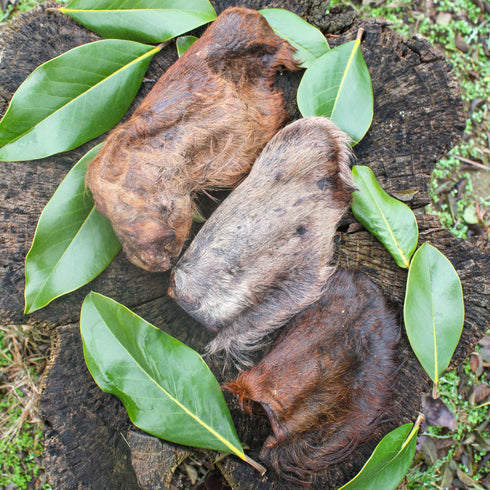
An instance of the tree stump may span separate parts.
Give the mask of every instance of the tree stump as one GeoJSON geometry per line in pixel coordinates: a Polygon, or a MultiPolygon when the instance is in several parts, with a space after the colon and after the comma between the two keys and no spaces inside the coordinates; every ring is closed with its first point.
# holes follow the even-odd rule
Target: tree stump
{"type": "MultiPolygon", "coordinates": [[[[0,302],[0,317],[3,322],[32,324],[52,328],[56,339],[54,351],[46,377],[41,407],[45,425],[45,464],[49,482],[56,488],[123,488],[168,488],[175,468],[193,451],[144,434],[133,426],[119,400],[101,391],[94,383],[84,363],[78,324],[81,303],[90,289],[109,296],[200,352],[210,338],[207,332],[181,310],[166,294],[169,273],[153,274],[137,269],[120,254],[103,274],[81,289],[63,297],[29,316],[23,315],[24,260],[31,243],[40,213],[60,182],[76,161],[102,138],[75,150],[32,162],[2,163],[0,167],[1,257],[0,281],[3,293],[0,302]]],[[[224,0],[213,2],[218,12],[230,5],[239,4],[254,8],[283,7],[294,11],[329,34],[329,41],[332,46],[354,39],[360,26],[365,30],[362,51],[371,74],[374,89],[375,113],[371,129],[355,150],[359,164],[370,166],[385,189],[417,210],[429,203],[429,179],[434,165],[462,135],[464,121],[458,86],[452,69],[437,50],[421,38],[407,39],[396,34],[381,20],[357,20],[352,10],[340,10],[336,15],[324,16],[327,1],[257,0],[238,2],[224,0]]],[[[0,113],[4,113],[12,94],[36,65],[79,45],[99,38],[61,13],[46,13],[47,3],[22,16],[0,36],[0,113]]],[[[442,228],[435,218],[418,213],[420,243],[428,241],[448,256],[460,276],[463,286],[466,314],[463,335],[453,360],[453,366],[466,357],[489,325],[489,244],[482,238],[458,239],[442,228]]],[[[400,424],[414,421],[420,408],[421,393],[430,389],[430,382],[415,358],[404,335],[398,351],[403,364],[395,380],[391,417],[371,442],[360,446],[348,460],[331,468],[315,482],[312,488],[335,489],[355,475],[383,435],[400,424]]],[[[336,260],[341,267],[361,269],[381,286],[400,312],[403,301],[407,272],[398,268],[384,247],[360,226],[350,213],[342,222],[336,237],[336,260]]],[[[234,457],[228,457],[218,466],[233,488],[256,489],[293,488],[270,472],[263,477],[234,457]]],[[[271,430],[266,419],[253,419],[241,413],[234,400],[227,397],[240,438],[254,458],[271,430]]],[[[129,112],[130,114],[158,78],[178,58],[173,42],[153,59],[141,89],[129,112]]],[[[295,101],[295,92],[302,74],[283,75],[279,81],[287,96],[291,119],[299,117],[295,101]]],[[[211,363],[211,367],[222,382],[221,366],[211,363]]]]}

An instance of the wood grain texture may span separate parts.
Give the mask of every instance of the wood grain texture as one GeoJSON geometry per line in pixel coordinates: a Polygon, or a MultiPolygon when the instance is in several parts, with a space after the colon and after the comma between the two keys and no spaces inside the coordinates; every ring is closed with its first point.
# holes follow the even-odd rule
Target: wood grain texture
{"type": "Polygon", "coordinates": [[[136,475],[139,487],[143,489],[154,490],[164,490],[169,488],[176,468],[191,454],[190,448],[185,448],[170,444],[157,438],[141,432],[130,430],[128,434],[127,441],[131,449],[131,462],[136,475]]]}
{"type": "MultiPolygon", "coordinates": [[[[77,321],[83,297],[92,289],[121,302],[146,319],[199,351],[210,339],[208,332],[189,317],[167,296],[168,274],[150,274],[136,268],[120,254],[103,274],[80,290],[56,300],[47,307],[29,316],[23,315],[24,260],[31,243],[39,215],[63,177],[85,152],[100,141],[102,137],[75,150],[34,162],[1,163],[0,168],[0,283],[3,294],[0,300],[0,317],[3,322],[44,323],[56,327],[58,339],[46,380],[41,407],[45,422],[45,461],[49,482],[56,488],[163,488],[157,479],[168,482],[169,472],[182,457],[182,450],[135,431],[119,401],[96,387],[85,366],[77,321]]],[[[240,4],[256,8],[273,7],[290,8],[328,32],[342,33],[328,39],[332,46],[354,39],[360,26],[365,29],[362,50],[372,77],[375,100],[375,113],[372,127],[365,138],[355,149],[359,164],[370,166],[387,191],[402,196],[411,207],[418,208],[429,202],[428,185],[433,166],[461,136],[464,124],[458,86],[454,74],[439,52],[423,39],[407,39],[393,33],[382,21],[366,20],[355,23],[356,13],[340,9],[338,16],[324,17],[326,1],[255,0],[239,2],[231,1],[212,2],[220,13],[226,6],[240,4]]],[[[0,38],[0,113],[4,113],[14,91],[37,65],[78,45],[99,38],[60,13],[47,14],[43,5],[21,16],[0,38]]],[[[465,297],[466,315],[463,337],[457,349],[453,365],[465,358],[489,325],[489,244],[481,239],[460,240],[441,229],[436,219],[420,215],[420,243],[427,240],[448,256],[461,277],[465,297]]],[[[420,394],[431,386],[404,337],[399,350],[400,370],[394,386],[391,422],[385,425],[372,442],[359,448],[348,461],[331,469],[313,487],[323,489],[336,488],[357,472],[383,434],[401,423],[413,421],[420,407],[420,394]]],[[[359,226],[348,226],[356,220],[349,214],[344,220],[337,236],[337,261],[340,267],[359,268],[384,289],[395,307],[401,311],[407,271],[399,269],[381,244],[359,226]]],[[[266,419],[253,419],[241,412],[233,398],[227,396],[240,438],[250,449],[249,454],[256,459],[264,439],[271,432],[266,419]]],[[[269,473],[262,479],[248,466],[231,457],[221,464],[222,471],[234,488],[289,488],[269,473]]],[[[128,114],[132,112],[158,78],[177,58],[173,42],[153,59],[141,89],[128,114]]],[[[299,117],[294,96],[301,76],[284,74],[277,80],[288,98],[288,110],[292,119],[299,117]]],[[[211,359],[210,365],[220,381],[231,378],[232,373],[223,373],[220,363],[211,359]]]]}
{"type": "Polygon", "coordinates": [[[91,488],[96,489],[125,488],[138,488],[136,476],[131,464],[131,453],[123,434],[130,430],[130,423],[125,410],[121,403],[113,396],[102,393],[91,377],[84,363],[80,335],[78,325],[66,325],[58,328],[58,336],[56,346],[56,361],[50,369],[45,382],[41,412],[45,424],[44,437],[45,441],[44,464],[47,469],[48,479],[54,488],[91,488]]]}

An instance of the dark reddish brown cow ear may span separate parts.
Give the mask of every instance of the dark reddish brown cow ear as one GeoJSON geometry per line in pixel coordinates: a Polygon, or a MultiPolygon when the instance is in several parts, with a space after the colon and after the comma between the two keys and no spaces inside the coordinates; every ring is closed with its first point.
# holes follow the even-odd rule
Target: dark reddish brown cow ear
{"type": "Polygon", "coordinates": [[[253,414],[251,402],[252,403],[250,394],[247,386],[239,379],[224,384],[222,387],[223,390],[228,391],[236,395],[241,408],[246,412],[250,414],[253,414]]]}
{"type": "Polygon", "coordinates": [[[399,365],[395,358],[395,352],[400,336],[400,329],[394,313],[390,309],[379,288],[360,272],[337,271],[330,279],[321,298],[293,318],[285,327],[280,337],[269,353],[254,367],[226,385],[227,389],[237,395],[241,406],[247,409],[249,403],[260,403],[268,415],[274,435],[264,443],[261,456],[275,471],[287,479],[305,481],[348,457],[357,445],[372,438],[389,412],[390,390],[399,365]]]}

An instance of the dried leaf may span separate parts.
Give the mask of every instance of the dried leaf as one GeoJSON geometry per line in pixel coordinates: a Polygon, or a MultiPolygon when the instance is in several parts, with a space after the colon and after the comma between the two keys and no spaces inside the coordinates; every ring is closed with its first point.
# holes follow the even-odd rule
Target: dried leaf
{"type": "Polygon", "coordinates": [[[458,392],[461,398],[468,401],[472,386],[470,380],[470,376],[462,370],[462,366],[460,364],[458,372],[459,377],[458,392]]]}
{"type": "Polygon", "coordinates": [[[485,438],[481,433],[477,431],[473,431],[474,441],[473,447],[478,451],[483,453],[487,453],[490,452],[490,438],[485,438]]]}
{"type": "Polygon", "coordinates": [[[414,189],[404,189],[406,190],[392,191],[391,190],[391,195],[397,199],[404,202],[408,202],[412,200],[416,194],[417,194],[421,191],[414,189]]]}
{"type": "Polygon", "coordinates": [[[452,16],[452,14],[448,12],[439,12],[436,17],[436,23],[438,24],[447,26],[451,22],[452,16]]]}
{"type": "Polygon", "coordinates": [[[490,333],[486,333],[482,338],[481,340],[480,338],[479,345],[480,345],[484,347],[490,347],[490,333]]]}
{"type": "Polygon", "coordinates": [[[465,469],[471,469],[472,467],[473,456],[472,447],[464,444],[463,448],[463,452],[461,458],[461,462],[465,469]]]}
{"type": "Polygon", "coordinates": [[[435,439],[436,446],[440,457],[445,457],[450,449],[456,444],[456,442],[453,438],[449,437],[447,438],[439,438],[435,439]]]}
{"type": "Polygon", "coordinates": [[[463,37],[456,35],[454,41],[456,46],[460,51],[464,53],[468,53],[470,51],[471,47],[464,39],[463,37]]]}
{"type": "Polygon", "coordinates": [[[474,224],[478,223],[478,217],[476,213],[476,209],[474,205],[469,205],[464,209],[463,216],[464,221],[469,224],[474,224]]]}
{"type": "Polygon", "coordinates": [[[452,483],[454,479],[454,473],[453,473],[450,468],[450,464],[445,463],[441,469],[442,474],[441,487],[444,488],[449,488],[452,483]]]}
{"type": "Polygon", "coordinates": [[[481,356],[483,363],[488,365],[490,362],[490,345],[485,345],[478,351],[480,356],[481,356]]]}
{"type": "Polygon", "coordinates": [[[481,383],[474,387],[470,396],[470,402],[473,404],[480,404],[484,402],[489,396],[490,398],[490,386],[486,383],[481,383]]]}
{"type": "Polygon", "coordinates": [[[490,472],[481,482],[481,483],[486,490],[490,490],[490,472]]]}
{"type": "Polygon", "coordinates": [[[431,437],[427,436],[420,436],[419,439],[421,443],[420,451],[425,462],[430,466],[434,464],[439,458],[437,448],[435,442],[431,437]]]}
{"type": "Polygon", "coordinates": [[[483,373],[483,361],[482,357],[480,353],[476,352],[477,353],[472,353],[470,359],[470,366],[473,373],[475,373],[476,377],[479,378],[483,373]]]}
{"type": "Polygon", "coordinates": [[[185,466],[186,472],[193,486],[197,481],[198,479],[198,473],[195,467],[191,465],[187,464],[185,464],[185,466]]]}
{"type": "Polygon", "coordinates": [[[487,419],[482,423],[475,429],[476,431],[481,433],[486,431],[488,426],[489,426],[490,422],[490,420],[488,419],[487,419]]]}
{"type": "Polygon", "coordinates": [[[478,484],[475,480],[465,473],[464,473],[458,466],[456,470],[458,478],[467,488],[478,490],[485,490],[483,489],[485,488],[478,484]]]}
{"type": "Polygon", "coordinates": [[[431,426],[438,426],[445,427],[451,430],[455,430],[457,427],[457,421],[454,415],[440,398],[435,399],[430,395],[423,395],[422,402],[423,412],[426,417],[426,423],[431,426]]]}
{"type": "Polygon", "coordinates": [[[205,480],[196,487],[195,490],[227,490],[231,488],[226,484],[223,478],[222,474],[218,471],[211,471],[206,475],[205,480]]]}

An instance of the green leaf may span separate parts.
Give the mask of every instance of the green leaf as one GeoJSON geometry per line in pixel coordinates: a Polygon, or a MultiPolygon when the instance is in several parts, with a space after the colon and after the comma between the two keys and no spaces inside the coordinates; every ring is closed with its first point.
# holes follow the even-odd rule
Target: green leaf
{"type": "Polygon", "coordinates": [[[360,141],[370,127],[373,115],[373,94],[370,75],[361,53],[360,40],[355,40],[334,48],[313,62],[306,71],[298,88],[297,97],[298,106],[303,116],[325,116],[330,118],[334,123],[351,137],[354,144],[360,141]]]}
{"type": "Polygon", "coordinates": [[[216,12],[208,0],[160,0],[72,0],[66,7],[60,8],[60,11],[68,15],[84,26],[102,36],[107,38],[126,39],[147,43],[160,43],[182,34],[210,22],[216,18],[216,12]]]}
{"type": "Polygon", "coordinates": [[[198,40],[198,38],[194,36],[182,36],[178,38],[177,37],[176,44],[178,55],[180,58],[194,42],[198,40]]]}
{"type": "Polygon", "coordinates": [[[368,460],[360,471],[354,478],[338,490],[369,490],[377,488],[381,490],[394,490],[402,480],[407,472],[415,455],[417,438],[418,426],[413,424],[404,424],[389,433],[381,440],[368,460]]]}
{"type": "Polygon", "coordinates": [[[377,237],[388,250],[395,260],[398,266],[405,268],[409,267],[411,257],[416,247],[418,239],[418,228],[415,216],[410,208],[405,204],[389,196],[378,183],[371,169],[365,166],[353,166],[353,172],[354,184],[359,190],[353,193],[352,211],[357,220],[361,222],[365,228],[377,237]]]}
{"type": "Polygon", "coordinates": [[[85,186],[85,177],[87,166],[97,153],[102,145],[101,143],[88,152],[73,168],[64,179],[43,211],[39,220],[32,245],[26,257],[25,270],[26,277],[25,294],[25,313],[30,313],[45,306],[55,298],[79,288],[93,279],[107,267],[120,250],[121,246],[108,220],[96,210],[90,191],[85,186]]]}
{"type": "Polygon", "coordinates": [[[269,9],[258,10],[265,18],[276,34],[289,42],[292,46],[296,48],[295,59],[300,62],[302,67],[306,68],[330,49],[327,41],[324,35],[316,28],[292,12],[282,9],[273,8],[269,9]]]}
{"type": "Polygon", "coordinates": [[[198,209],[194,209],[193,214],[193,222],[198,223],[202,223],[206,222],[206,218],[202,215],[198,209]]]}
{"type": "Polygon", "coordinates": [[[462,331],[464,320],[464,303],[461,283],[457,273],[451,263],[443,254],[430,244],[424,243],[413,256],[409,271],[404,306],[404,320],[408,337],[413,350],[424,369],[437,386],[440,376],[448,365],[458,343],[462,331]]]}
{"type": "Polygon", "coordinates": [[[133,423],[145,431],[163,439],[180,444],[230,452],[245,460],[246,458],[237,435],[220,386],[199,354],[176,339],[150,324],[120,304],[104,296],[92,292],[86,298],[82,306],[80,325],[85,359],[92,376],[101,389],[118,397],[124,404],[133,423]]]}
{"type": "Polygon", "coordinates": [[[0,161],[15,161],[37,159],[74,148],[112,128],[124,116],[140,86],[146,69],[151,59],[161,48],[128,41],[114,40],[102,40],[77,47],[41,65],[28,77],[15,93],[8,109],[0,124],[0,161]]]}

